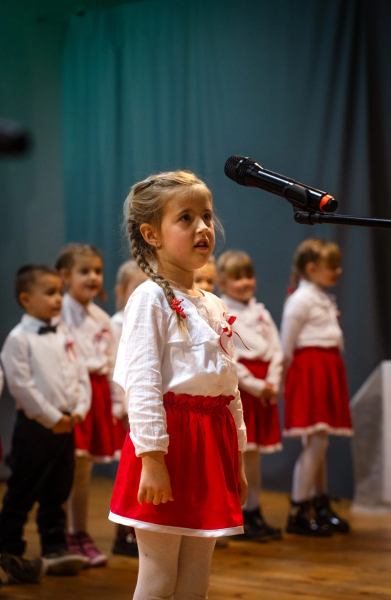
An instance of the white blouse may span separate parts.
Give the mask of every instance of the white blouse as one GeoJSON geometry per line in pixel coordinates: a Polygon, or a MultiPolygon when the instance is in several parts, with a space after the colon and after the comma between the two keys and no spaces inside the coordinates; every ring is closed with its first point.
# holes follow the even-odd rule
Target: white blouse
{"type": "Polygon", "coordinates": [[[24,315],[20,323],[9,334],[2,349],[1,357],[9,390],[15,400],[17,409],[23,410],[28,418],[34,419],[50,430],[60,419],[64,412],[77,413],[84,419],[89,409],[91,401],[91,390],[88,372],[83,361],[77,358],[74,341],[66,325],[62,320],[58,325],[56,331],[39,336],[38,331],[45,323],[29,315],[24,315]]]}
{"type": "Polygon", "coordinates": [[[82,305],[68,294],[64,294],[62,315],[76,341],[78,352],[87,366],[89,372],[106,376],[109,383],[112,400],[112,413],[115,418],[122,418],[124,411],[123,398],[118,389],[113,383],[113,374],[115,362],[115,344],[111,328],[110,317],[107,313],[91,301],[87,306],[82,305]]]}
{"type": "Polygon", "coordinates": [[[269,363],[268,373],[265,380],[258,379],[241,363],[237,362],[237,368],[240,388],[258,398],[265,388],[265,381],[269,382],[278,391],[281,382],[283,354],[279,338],[279,332],[269,312],[262,303],[257,303],[254,297],[247,304],[233,299],[223,294],[222,299],[230,312],[238,318],[233,325],[233,329],[240,337],[234,334],[233,338],[235,349],[235,357],[239,362],[240,358],[253,360],[258,359],[269,363]]]}
{"type": "Polygon", "coordinates": [[[295,348],[310,347],[337,347],[343,351],[343,334],[338,321],[338,312],[335,297],[327,293],[316,285],[306,280],[301,280],[297,289],[287,300],[284,306],[281,329],[281,338],[284,354],[284,363],[289,364],[292,359],[295,348]]]}
{"type": "Polygon", "coordinates": [[[166,415],[163,403],[163,395],[169,391],[177,394],[201,395],[215,397],[222,395],[234,397],[229,406],[234,418],[238,432],[239,450],[244,451],[246,447],[246,433],[233,354],[234,350],[232,339],[222,330],[228,326],[223,316],[226,308],[220,299],[205,291],[203,297],[194,297],[175,291],[177,299],[183,299],[181,305],[186,315],[184,331],[178,327],[176,313],[170,308],[161,287],[149,280],[137,288],[128,301],[125,311],[125,318],[114,376],[115,381],[125,389],[130,425],[130,436],[134,444],[137,455],[149,451],[167,451],[169,443],[166,425],[166,415]]]}
{"type": "Polygon", "coordinates": [[[110,319],[110,323],[113,336],[114,345],[113,347],[115,358],[117,355],[120,340],[122,333],[122,329],[124,321],[124,309],[114,314],[110,319]]]}

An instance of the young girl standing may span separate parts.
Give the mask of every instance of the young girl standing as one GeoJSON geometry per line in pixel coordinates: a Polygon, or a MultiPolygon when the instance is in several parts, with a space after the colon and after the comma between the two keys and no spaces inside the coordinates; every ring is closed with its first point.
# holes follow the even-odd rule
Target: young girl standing
{"type": "Polygon", "coordinates": [[[219,257],[217,264],[218,283],[223,293],[222,298],[231,314],[236,315],[234,343],[240,390],[247,432],[247,446],[244,458],[245,471],[248,484],[247,501],[243,508],[244,526],[243,538],[255,541],[267,541],[271,539],[281,539],[281,530],[270,526],[264,520],[259,501],[261,486],[261,453],[272,453],[282,449],[277,398],[282,372],[282,362],[283,356],[277,328],[270,314],[263,304],[256,302],[254,295],[256,284],[254,267],[250,257],[243,251],[227,251],[219,257]]]}
{"type": "Polygon", "coordinates": [[[59,256],[56,265],[68,290],[64,297],[62,314],[76,342],[78,354],[86,363],[90,376],[92,391],[92,399],[91,408],[85,420],[74,428],[76,454],[74,482],[68,505],[68,517],[70,534],[67,539],[69,549],[85,556],[88,566],[101,566],[107,562],[107,556],[100,552],[87,532],[87,513],[91,473],[94,462],[111,462],[114,458],[118,460],[125,436],[125,430],[121,420],[124,415],[123,396],[112,382],[115,358],[114,353],[114,340],[111,332],[109,315],[91,301],[103,290],[103,257],[96,248],[87,244],[69,244],[59,256]]]}
{"type": "Polygon", "coordinates": [[[246,445],[246,435],[234,361],[231,329],[224,304],[212,294],[198,290],[194,284],[194,271],[204,265],[213,251],[215,236],[215,222],[210,191],[193,173],[181,171],[160,174],[134,185],[125,205],[133,257],[150,280],[138,287],[129,300],[125,312],[125,321],[116,364],[115,379],[124,387],[129,408],[130,435],[125,440],[111,505],[110,520],[136,527],[140,558],[138,579],[134,600],[174,597],[178,600],[207,597],[211,559],[216,537],[243,532],[241,502],[245,502],[246,484],[241,457],[246,445]]]}
{"type": "Polygon", "coordinates": [[[307,239],[299,246],[294,257],[291,281],[295,290],[287,300],[284,307],[281,332],[285,368],[287,372],[285,388],[285,436],[302,437],[303,449],[294,469],[291,509],[286,532],[314,536],[328,536],[335,532],[349,532],[349,525],[332,510],[327,492],[326,455],[329,434],[351,436],[352,431],[345,371],[340,352],[343,348],[343,335],[338,320],[338,312],[335,299],[326,292],[326,288],[336,285],[340,274],[341,252],[336,244],[318,239],[307,239]]]}

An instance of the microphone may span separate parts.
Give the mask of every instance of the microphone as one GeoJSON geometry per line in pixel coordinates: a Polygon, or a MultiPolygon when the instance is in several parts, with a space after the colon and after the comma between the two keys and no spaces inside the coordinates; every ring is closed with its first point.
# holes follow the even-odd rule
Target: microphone
{"type": "Polygon", "coordinates": [[[334,197],[325,192],[298,182],[293,179],[286,177],[265,169],[249,157],[238,156],[234,155],[227,159],[224,169],[225,175],[240,185],[248,187],[255,187],[287,199],[296,209],[327,213],[335,212],[338,206],[338,204],[334,197]]]}

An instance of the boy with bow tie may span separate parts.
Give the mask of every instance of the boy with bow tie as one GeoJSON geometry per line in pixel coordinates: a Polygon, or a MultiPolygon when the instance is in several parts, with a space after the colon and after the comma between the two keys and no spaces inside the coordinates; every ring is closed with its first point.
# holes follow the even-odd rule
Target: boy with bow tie
{"type": "Polygon", "coordinates": [[[29,512],[35,501],[39,503],[37,518],[43,557],[49,573],[60,574],[75,574],[85,565],[81,556],[70,553],[67,549],[65,534],[65,515],[62,506],[67,500],[72,486],[74,467],[74,451],[73,426],[84,419],[90,407],[90,387],[87,369],[82,361],[76,359],[74,347],[65,323],[58,319],[62,306],[62,284],[58,271],[42,265],[27,265],[18,270],[15,281],[15,293],[18,303],[26,310],[20,322],[10,333],[3,346],[1,357],[9,390],[16,402],[17,418],[13,436],[10,460],[12,471],[0,516],[0,552],[20,557],[25,551],[25,542],[22,538],[23,530],[29,512]]]}

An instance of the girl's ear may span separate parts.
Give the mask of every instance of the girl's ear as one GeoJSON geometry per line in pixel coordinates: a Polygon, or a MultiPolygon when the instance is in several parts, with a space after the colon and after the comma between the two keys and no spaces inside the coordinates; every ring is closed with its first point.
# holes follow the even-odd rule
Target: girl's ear
{"type": "Polygon", "coordinates": [[[62,268],[59,271],[61,278],[64,284],[67,286],[70,284],[71,273],[70,269],[62,268]]]}
{"type": "Polygon", "coordinates": [[[316,271],[317,270],[317,266],[315,262],[309,262],[305,267],[305,272],[308,278],[311,279],[316,271]]]}
{"type": "Polygon", "coordinates": [[[143,223],[140,227],[140,232],[146,242],[151,245],[157,248],[161,248],[161,244],[160,237],[158,231],[155,227],[148,223],[143,223]]]}

